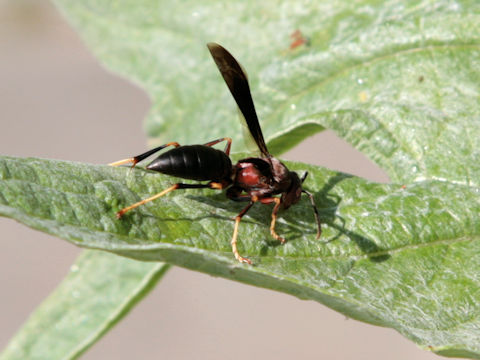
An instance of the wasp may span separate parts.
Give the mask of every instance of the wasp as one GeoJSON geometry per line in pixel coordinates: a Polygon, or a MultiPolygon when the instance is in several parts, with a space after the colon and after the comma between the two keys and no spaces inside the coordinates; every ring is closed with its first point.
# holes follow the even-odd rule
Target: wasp
{"type": "Polygon", "coordinates": [[[290,170],[280,161],[269,153],[259,123],[246,74],[235,58],[221,45],[209,42],[207,46],[239,109],[244,118],[249,131],[260,152],[260,156],[241,159],[234,166],[229,156],[233,139],[227,137],[214,140],[202,145],[181,145],[176,142],[167,143],[139,155],[109,164],[115,166],[132,163],[132,169],[139,162],[168,147],[174,147],[168,151],[162,153],[145,167],[150,170],[185,179],[209,182],[194,184],[177,183],[159,193],[124,208],[117,212],[117,218],[120,218],[127,212],[141,205],[159,198],[175,190],[193,188],[226,189],[226,195],[229,199],[248,203],[235,218],[235,223],[231,240],[232,251],[238,262],[252,264],[251,260],[240,255],[237,246],[238,230],[241,219],[255,203],[273,204],[270,227],[270,234],[282,244],[287,240],[277,234],[275,227],[279,208],[287,209],[292,205],[298,203],[303,192],[309,197],[317,225],[317,240],[321,234],[321,224],[313,195],[301,187],[307,176],[307,172],[300,178],[296,172],[290,170]],[[223,151],[212,147],[221,142],[227,143],[223,151]]]}

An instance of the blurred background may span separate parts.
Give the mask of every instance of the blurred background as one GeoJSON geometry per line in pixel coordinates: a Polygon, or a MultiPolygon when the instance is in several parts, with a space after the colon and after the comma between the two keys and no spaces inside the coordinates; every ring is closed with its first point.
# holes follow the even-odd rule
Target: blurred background
{"type": "MultiPolygon", "coordinates": [[[[436,359],[436,355],[423,351],[394,331],[357,322],[312,301],[302,301],[294,297],[221,279],[175,267],[168,272],[152,293],[109,333],[84,355],[81,359],[238,359],[242,358],[309,359],[436,359]]],[[[0,0],[0,154],[25,157],[31,156],[103,164],[140,152],[147,147],[141,124],[150,104],[145,92],[127,81],[104,70],[92,56],[75,33],[48,0],[0,0]]],[[[64,241],[30,229],[11,220],[0,218],[0,285],[1,289],[0,324],[0,349],[4,346],[35,308],[60,282],[81,250],[64,241]]],[[[315,164],[361,176],[374,181],[387,182],[388,178],[383,171],[328,130],[309,139],[282,157],[315,164]]]]}

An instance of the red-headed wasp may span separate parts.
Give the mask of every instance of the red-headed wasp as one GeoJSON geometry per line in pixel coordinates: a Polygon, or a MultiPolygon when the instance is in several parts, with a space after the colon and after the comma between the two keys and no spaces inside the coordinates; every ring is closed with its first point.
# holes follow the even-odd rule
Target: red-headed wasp
{"type": "Polygon", "coordinates": [[[305,173],[301,179],[296,172],[289,171],[286,166],[270,154],[266,146],[257,116],[246,75],[237,61],[226,49],[215,43],[209,43],[207,46],[217,66],[246,121],[249,131],[261,153],[260,157],[253,157],[242,159],[233,166],[229,156],[232,140],[228,138],[221,138],[202,145],[186,145],[182,146],[176,142],[170,142],[134,157],[118,161],[110,164],[114,166],[131,163],[133,167],[139,162],[165,148],[171,146],[175,148],[161,154],[147,166],[147,169],[186,179],[209,182],[205,184],[189,184],[177,183],[157,194],[120,210],[117,214],[117,218],[122,217],[126,212],[178,189],[196,188],[227,189],[226,196],[235,201],[244,201],[249,203],[235,218],[235,223],[231,243],[233,254],[238,261],[251,264],[251,260],[243,257],[238,253],[237,242],[238,229],[241,219],[257,201],[263,204],[274,204],[270,228],[271,235],[281,243],[285,243],[285,239],[276,233],[275,226],[278,212],[281,206],[286,209],[300,200],[302,192],[308,195],[312,206],[317,224],[317,239],[321,233],[321,225],[313,195],[301,187],[308,173],[305,173]],[[226,140],[226,146],[223,152],[211,146],[226,140]]]}

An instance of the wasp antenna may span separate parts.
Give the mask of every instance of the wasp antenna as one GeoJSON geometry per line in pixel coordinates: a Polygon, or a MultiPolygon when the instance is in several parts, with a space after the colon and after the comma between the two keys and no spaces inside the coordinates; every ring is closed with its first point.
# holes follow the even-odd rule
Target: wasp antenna
{"type": "MultiPolygon", "coordinates": [[[[307,177],[308,175],[308,171],[306,171],[302,177],[301,180],[302,185],[303,183],[307,177]]],[[[305,193],[307,192],[305,191],[304,191],[305,193]]]]}
{"type": "MultiPolygon", "coordinates": [[[[319,239],[321,235],[322,232],[320,219],[319,217],[318,210],[315,203],[313,195],[309,192],[305,190],[302,189],[302,192],[306,194],[310,199],[311,204],[313,208],[314,213],[316,222],[317,222],[317,232],[316,239],[319,239]]],[[[304,177],[302,179],[303,181],[306,176],[305,174],[304,177]]],[[[309,173],[304,173],[307,174],[309,173]]]]}

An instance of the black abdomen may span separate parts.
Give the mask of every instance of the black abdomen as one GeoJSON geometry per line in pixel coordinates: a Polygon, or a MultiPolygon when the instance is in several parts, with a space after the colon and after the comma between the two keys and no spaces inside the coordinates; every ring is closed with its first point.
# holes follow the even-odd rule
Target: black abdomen
{"type": "Polygon", "coordinates": [[[213,181],[221,181],[222,179],[229,178],[232,172],[232,164],[230,158],[222,151],[203,145],[188,145],[175,148],[162,154],[148,165],[146,169],[157,171],[161,173],[187,179],[202,181],[208,180],[213,181]]]}

